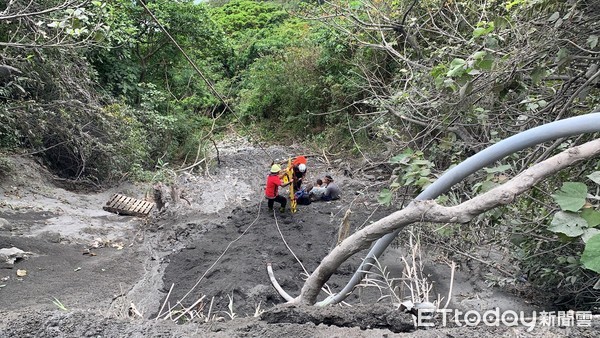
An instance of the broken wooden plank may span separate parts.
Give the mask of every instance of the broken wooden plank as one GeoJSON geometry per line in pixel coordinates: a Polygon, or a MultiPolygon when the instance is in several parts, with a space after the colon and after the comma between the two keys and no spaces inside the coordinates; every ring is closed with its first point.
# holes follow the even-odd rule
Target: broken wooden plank
{"type": "Polygon", "coordinates": [[[143,205],[144,204],[142,200],[134,200],[132,206],[131,204],[130,210],[131,210],[135,212],[139,212],[139,206],[143,205]]]}
{"type": "Polygon", "coordinates": [[[155,203],[150,202],[119,194],[114,194],[109,200],[103,208],[104,210],[122,215],[127,215],[138,216],[142,217],[147,216],[154,207],[155,203]]]}
{"type": "Polygon", "coordinates": [[[148,213],[151,209],[154,206],[150,205],[147,205],[143,207],[141,211],[143,213],[148,213]]]}
{"type": "Polygon", "coordinates": [[[127,196],[120,195],[114,202],[112,205],[112,207],[119,209],[127,197],[127,196]]]}
{"type": "Polygon", "coordinates": [[[112,207],[118,209],[119,209],[126,197],[127,196],[119,196],[114,202],[111,206],[112,207]]]}

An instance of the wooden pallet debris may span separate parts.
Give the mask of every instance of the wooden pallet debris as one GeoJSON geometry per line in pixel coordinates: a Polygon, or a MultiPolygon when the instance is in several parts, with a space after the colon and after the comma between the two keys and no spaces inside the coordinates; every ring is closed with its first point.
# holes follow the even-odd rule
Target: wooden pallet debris
{"type": "Polygon", "coordinates": [[[119,194],[114,194],[111,198],[106,204],[103,208],[103,210],[115,213],[122,215],[127,215],[138,216],[143,217],[148,215],[155,205],[155,203],[145,201],[119,194]]]}

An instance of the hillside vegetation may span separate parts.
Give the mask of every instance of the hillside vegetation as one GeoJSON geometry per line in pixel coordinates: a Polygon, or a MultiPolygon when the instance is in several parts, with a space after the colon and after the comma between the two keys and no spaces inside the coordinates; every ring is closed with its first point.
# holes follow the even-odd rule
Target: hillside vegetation
{"type": "MultiPolygon", "coordinates": [[[[375,168],[386,184],[380,195],[380,203],[402,205],[451,167],[486,147],[519,132],[552,121],[594,112],[600,103],[600,3],[592,0],[566,1],[553,0],[465,1],[446,0],[272,1],[211,1],[195,4],[193,0],[103,1],[63,0],[41,1],[0,0],[0,175],[11,168],[3,164],[1,154],[33,154],[62,178],[104,185],[123,179],[145,180],[161,177],[152,173],[176,163],[183,166],[195,163],[228,131],[234,130],[256,142],[299,143],[338,158],[360,158],[363,168],[353,168],[356,175],[375,168]]],[[[466,225],[424,226],[427,240],[467,251],[492,243],[513,252],[517,264],[504,277],[491,279],[490,284],[510,285],[540,297],[553,302],[556,307],[598,311],[600,292],[600,219],[599,206],[600,162],[595,158],[539,184],[508,207],[494,209],[466,225]]],[[[556,153],[599,136],[590,134],[532,148],[510,156],[442,196],[439,203],[455,204],[486,191],[556,153]]]]}

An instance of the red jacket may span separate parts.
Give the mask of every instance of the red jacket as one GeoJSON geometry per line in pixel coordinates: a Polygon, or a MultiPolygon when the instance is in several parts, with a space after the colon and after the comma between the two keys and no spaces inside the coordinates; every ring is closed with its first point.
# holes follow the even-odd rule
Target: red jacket
{"type": "Polygon", "coordinates": [[[307,160],[305,156],[296,156],[292,162],[292,166],[297,166],[302,163],[303,164],[307,164],[307,160]]]}
{"type": "Polygon", "coordinates": [[[265,195],[267,198],[272,199],[278,196],[278,189],[282,184],[282,182],[278,174],[270,174],[267,178],[266,186],[265,191],[265,195]]]}

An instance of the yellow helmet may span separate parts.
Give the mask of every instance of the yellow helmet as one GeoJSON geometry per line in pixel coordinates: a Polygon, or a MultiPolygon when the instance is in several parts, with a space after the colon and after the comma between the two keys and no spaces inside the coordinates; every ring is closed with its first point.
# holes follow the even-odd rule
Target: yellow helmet
{"type": "Polygon", "coordinates": [[[270,172],[273,173],[279,173],[281,170],[281,166],[278,164],[273,164],[271,167],[271,168],[270,172]]]}

